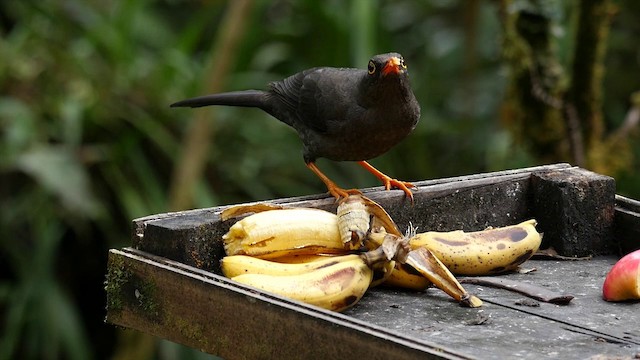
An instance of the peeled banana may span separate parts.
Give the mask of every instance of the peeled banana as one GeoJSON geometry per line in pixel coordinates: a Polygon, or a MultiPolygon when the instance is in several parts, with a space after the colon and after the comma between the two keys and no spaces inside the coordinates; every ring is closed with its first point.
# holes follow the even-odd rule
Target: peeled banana
{"type": "Polygon", "coordinates": [[[436,256],[452,273],[460,275],[483,275],[500,273],[514,270],[521,264],[530,258],[538,249],[541,243],[542,237],[535,229],[537,222],[532,219],[516,225],[490,229],[474,232],[453,231],[449,232],[428,232],[417,234],[409,240],[412,250],[424,247],[433,252],[436,256]]]}
{"type": "Polygon", "coordinates": [[[291,209],[270,210],[257,213],[242,219],[234,224],[223,237],[224,246],[227,255],[237,255],[241,254],[265,258],[276,258],[284,255],[328,253],[344,253],[344,247],[340,239],[336,215],[323,210],[304,208],[295,208],[291,209]]]}
{"type": "MultiPolygon", "coordinates": [[[[321,267],[296,267],[298,272],[289,274],[293,266],[307,264],[283,264],[274,262],[262,269],[260,273],[246,273],[234,276],[232,280],[283,296],[334,311],[342,311],[352,306],[359,301],[371,284],[373,276],[373,271],[362,255],[345,255],[328,258],[321,267]]],[[[308,264],[318,263],[318,260],[308,264]]]]}

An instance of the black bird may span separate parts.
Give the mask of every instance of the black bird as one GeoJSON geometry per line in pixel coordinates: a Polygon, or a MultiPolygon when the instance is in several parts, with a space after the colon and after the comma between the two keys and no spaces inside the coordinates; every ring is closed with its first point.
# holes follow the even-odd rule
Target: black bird
{"type": "Polygon", "coordinates": [[[366,161],[382,154],[401,141],[415,128],[420,116],[420,107],[410,87],[406,65],[401,55],[396,52],[373,56],[369,61],[367,70],[348,68],[319,67],[306,70],[279,81],[270,83],[267,90],[247,90],[207,95],[175,102],[171,107],[200,107],[212,105],[221,105],[259,108],[295,129],[304,144],[303,157],[306,164],[325,184],[329,192],[338,199],[360,191],[342,189],[319,170],[315,163],[316,159],[321,157],[336,161],[356,161],[382,181],[388,191],[392,187],[401,189],[412,200],[411,183],[393,179],[376,169],[366,161]]]}

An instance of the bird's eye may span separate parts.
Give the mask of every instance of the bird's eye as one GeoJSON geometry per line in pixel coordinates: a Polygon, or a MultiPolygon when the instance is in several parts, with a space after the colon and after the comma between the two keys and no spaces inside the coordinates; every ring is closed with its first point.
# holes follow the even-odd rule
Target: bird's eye
{"type": "Polygon", "coordinates": [[[373,61],[369,61],[368,66],[368,74],[370,74],[371,75],[375,73],[376,69],[375,64],[374,65],[373,61]]]}

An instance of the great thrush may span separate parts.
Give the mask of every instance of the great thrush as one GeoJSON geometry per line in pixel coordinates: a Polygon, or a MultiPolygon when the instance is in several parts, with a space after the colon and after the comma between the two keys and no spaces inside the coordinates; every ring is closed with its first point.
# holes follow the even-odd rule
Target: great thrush
{"type": "Polygon", "coordinates": [[[316,159],[321,157],[336,161],[356,161],[382,181],[387,191],[392,187],[400,189],[413,201],[413,195],[410,189],[413,184],[391,178],[375,168],[366,161],[384,153],[403,139],[415,128],[420,116],[420,107],[410,87],[406,65],[401,55],[396,52],[373,56],[369,61],[367,70],[348,68],[319,67],[305,70],[279,81],[271,82],[266,91],[258,90],[236,91],[202,96],[176,102],[170,107],[200,107],[212,105],[221,105],[259,108],[295,129],[304,144],[303,155],[306,166],[324,182],[330,194],[338,199],[360,191],[342,189],[324,174],[315,164],[316,159]]]}

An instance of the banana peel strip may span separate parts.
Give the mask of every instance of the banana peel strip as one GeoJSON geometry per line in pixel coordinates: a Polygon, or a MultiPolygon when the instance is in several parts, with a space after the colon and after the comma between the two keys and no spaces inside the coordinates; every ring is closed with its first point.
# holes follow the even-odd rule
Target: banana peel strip
{"type": "Polygon", "coordinates": [[[367,210],[373,215],[373,227],[380,227],[384,228],[386,232],[400,237],[403,235],[400,231],[396,224],[386,210],[382,206],[370,199],[366,197],[359,195],[362,200],[366,206],[367,210]]]}
{"type": "Polygon", "coordinates": [[[419,248],[408,253],[406,264],[410,265],[424,276],[436,286],[455,299],[462,305],[473,308],[482,306],[482,301],[475,296],[468,293],[456,279],[453,275],[432,252],[425,248],[419,248]]]}
{"type": "Polygon", "coordinates": [[[281,210],[287,208],[281,205],[262,203],[255,203],[257,204],[242,205],[232,206],[222,211],[220,215],[223,222],[229,219],[245,215],[251,213],[257,213],[272,210],[281,210]]]}

